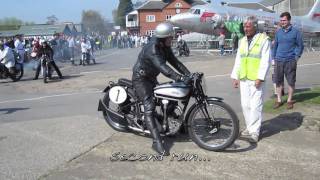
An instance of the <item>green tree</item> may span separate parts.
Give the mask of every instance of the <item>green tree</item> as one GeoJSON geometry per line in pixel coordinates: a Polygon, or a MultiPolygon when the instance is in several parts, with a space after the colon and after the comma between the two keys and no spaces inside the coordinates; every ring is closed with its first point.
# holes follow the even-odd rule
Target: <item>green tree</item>
{"type": "Polygon", "coordinates": [[[115,10],[112,10],[112,13],[113,21],[116,25],[118,21],[117,16],[117,9],[113,9],[115,10]]]}
{"type": "Polygon", "coordinates": [[[0,25],[4,25],[15,26],[17,25],[18,26],[23,24],[23,21],[14,17],[6,17],[2,19],[0,19],[0,25]]]}
{"type": "Polygon", "coordinates": [[[117,13],[117,21],[115,23],[123,28],[125,28],[126,25],[125,20],[125,16],[130,12],[133,10],[133,5],[131,0],[119,0],[119,3],[117,13]]]}
{"type": "Polygon", "coordinates": [[[90,10],[86,11],[83,11],[82,14],[82,24],[83,24],[86,31],[87,32],[91,34],[92,33],[98,33],[102,34],[106,33],[106,25],[108,22],[108,21],[104,19],[100,13],[94,10],[90,10]]]}
{"type": "Polygon", "coordinates": [[[6,17],[2,19],[0,19],[0,30],[15,30],[19,29],[19,28],[23,23],[23,21],[14,17],[6,17]]]}

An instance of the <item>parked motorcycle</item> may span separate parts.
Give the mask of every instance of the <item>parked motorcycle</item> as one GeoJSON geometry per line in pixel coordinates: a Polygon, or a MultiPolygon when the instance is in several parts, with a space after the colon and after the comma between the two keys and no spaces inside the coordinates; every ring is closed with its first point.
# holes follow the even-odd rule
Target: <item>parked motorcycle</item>
{"type": "Polygon", "coordinates": [[[185,55],[183,56],[188,56],[190,55],[190,51],[187,45],[186,41],[182,40],[180,40],[179,42],[178,40],[177,49],[178,55],[180,56],[185,55]]]}
{"type": "MultiPolygon", "coordinates": [[[[158,85],[154,89],[154,97],[156,104],[156,112],[155,116],[159,123],[158,128],[162,135],[173,135],[178,133],[184,126],[188,132],[190,137],[199,147],[212,151],[221,151],[233,144],[239,133],[239,121],[237,116],[230,106],[223,102],[223,99],[218,97],[209,97],[206,95],[205,80],[202,73],[194,73],[191,75],[192,81],[189,85],[182,82],[169,82],[158,85]],[[195,101],[190,101],[193,97],[195,101]],[[187,105],[192,102],[190,107],[187,105]]],[[[119,79],[118,82],[110,82],[108,86],[103,90],[105,94],[103,98],[99,100],[98,111],[102,111],[105,121],[115,130],[123,132],[136,132],[146,134],[150,134],[144,121],[144,111],[142,102],[139,102],[132,84],[132,81],[127,79],[119,79]]]]}
{"type": "MultiPolygon", "coordinates": [[[[82,53],[81,61],[80,65],[83,64],[81,65],[85,66],[85,62],[88,66],[90,64],[91,54],[90,50],[89,49],[86,53],[82,53]]],[[[92,59],[94,65],[95,63],[96,65],[95,59],[92,59]]]]}
{"type": "Polygon", "coordinates": [[[82,53],[80,65],[81,65],[85,66],[85,62],[88,66],[90,63],[90,53],[88,52],[84,53],[82,53]]]}

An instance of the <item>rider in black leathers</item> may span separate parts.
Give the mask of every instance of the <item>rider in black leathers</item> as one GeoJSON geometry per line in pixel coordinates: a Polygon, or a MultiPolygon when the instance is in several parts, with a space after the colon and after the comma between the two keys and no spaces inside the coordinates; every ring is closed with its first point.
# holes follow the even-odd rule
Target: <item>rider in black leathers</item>
{"type": "Polygon", "coordinates": [[[177,81],[186,81],[190,80],[189,76],[190,72],[174,55],[171,49],[171,43],[173,36],[173,25],[166,23],[162,23],[157,26],[155,33],[156,38],[151,39],[151,40],[148,44],[144,46],[140,53],[137,61],[133,68],[133,76],[132,74],[133,85],[136,91],[137,96],[144,106],[144,119],[145,123],[151,134],[153,141],[152,148],[160,154],[169,155],[169,152],[164,149],[160,135],[159,130],[156,125],[155,118],[155,103],[153,99],[153,89],[157,83],[157,76],[161,73],[170,78],[177,81]],[[179,73],[177,73],[165,63],[168,61],[179,73]]]}
{"type": "MultiPolygon", "coordinates": [[[[60,70],[59,69],[53,60],[53,56],[54,52],[52,48],[50,47],[46,41],[44,41],[43,43],[42,41],[41,47],[40,47],[38,52],[37,55],[40,59],[44,53],[45,54],[53,61],[50,61],[50,65],[54,68],[58,75],[60,79],[63,79],[63,77],[60,70]]],[[[36,73],[34,79],[35,80],[37,80],[41,69],[41,63],[39,63],[37,69],[36,68],[36,73]]],[[[51,78],[51,74],[48,74],[49,78],[51,78]]],[[[50,69],[50,66],[49,67],[50,69]]],[[[50,73],[50,70],[49,71],[50,73]]]]}

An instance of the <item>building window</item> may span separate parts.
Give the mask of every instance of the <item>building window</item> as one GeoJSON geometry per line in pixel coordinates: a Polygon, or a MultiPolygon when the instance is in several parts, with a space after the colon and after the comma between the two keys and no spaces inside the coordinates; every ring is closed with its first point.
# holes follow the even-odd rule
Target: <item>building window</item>
{"type": "Polygon", "coordinates": [[[155,32],[154,30],[147,30],[146,33],[146,35],[151,36],[152,36],[156,33],[155,32]]]}
{"type": "Polygon", "coordinates": [[[182,4],[180,3],[176,3],[175,6],[177,8],[181,8],[182,6],[182,4]]]}
{"type": "Polygon", "coordinates": [[[147,15],[146,18],[146,22],[155,22],[155,15],[147,15]]]}
{"type": "Polygon", "coordinates": [[[173,15],[166,15],[166,20],[170,20],[172,16],[173,15]]]}

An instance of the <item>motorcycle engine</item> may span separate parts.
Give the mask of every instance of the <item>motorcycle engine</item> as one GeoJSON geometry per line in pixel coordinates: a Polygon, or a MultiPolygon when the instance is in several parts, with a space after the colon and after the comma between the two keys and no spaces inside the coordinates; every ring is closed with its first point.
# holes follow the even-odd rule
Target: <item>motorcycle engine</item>
{"type": "Polygon", "coordinates": [[[168,130],[167,134],[170,135],[176,134],[180,129],[183,123],[183,111],[181,107],[177,104],[174,105],[176,106],[171,107],[170,112],[168,115],[168,130]]]}

